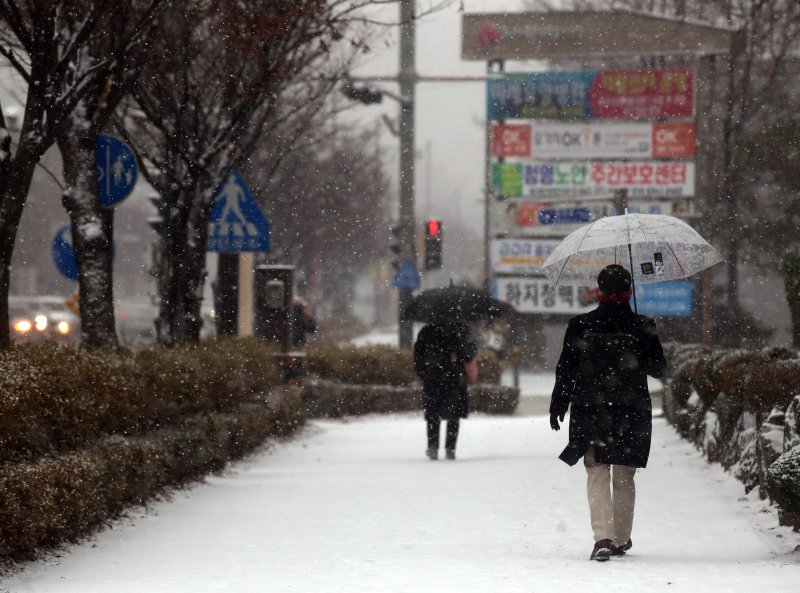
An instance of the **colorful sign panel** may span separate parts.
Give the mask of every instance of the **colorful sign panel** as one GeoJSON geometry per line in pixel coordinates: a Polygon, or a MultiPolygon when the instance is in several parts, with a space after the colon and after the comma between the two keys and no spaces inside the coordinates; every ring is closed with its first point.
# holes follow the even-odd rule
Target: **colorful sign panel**
{"type": "MultiPolygon", "coordinates": [[[[519,237],[562,237],[583,225],[603,217],[618,214],[612,201],[604,200],[576,201],[542,201],[527,199],[511,199],[501,200],[493,199],[490,204],[489,215],[490,234],[495,235],[509,235],[519,237]]],[[[629,213],[663,214],[680,217],[691,215],[693,211],[692,203],[687,200],[634,200],[627,203],[629,213]]]]}
{"type": "MultiPolygon", "coordinates": [[[[462,58],[468,60],[509,60],[582,58],[588,55],[597,58],[643,56],[688,55],[693,57],[712,54],[726,54],[730,52],[735,31],[673,18],[666,18],[623,10],[593,10],[577,11],[556,10],[552,11],[485,13],[462,14],[462,58]]],[[[487,7],[493,3],[483,2],[487,7]]]]}
{"type": "Polygon", "coordinates": [[[495,157],[531,157],[535,159],[603,159],[630,158],[648,159],[655,158],[684,158],[693,157],[695,153],[695,127],[693,123],[610,122],[560,123],[538,121],[528,124],[498,124],[493,127],[492,151],[495,157]]]}
{"type": "Polygon", "coordinates": [[[497,157],[531,157],[531,126],[527,124],[499,124],[492,127],[492,154],[497,157]]]}
{"type": "Polygon", "coordinates": [[[540,274],[542,265],[561,240],[553,239],[528,240],[524,239],[497,239],[490,242],[490,254],[492,270],[496,273],[540,274]]]}
{"type": "MultiPolygon", "coordinates": [[[[559,286],[554,288],[551,282],[546,278],[514,277],[496,277],[493,283],[493,296],[499,300],[509,303],[520,313],[544,313],[573,315],[586,312],[597,307],[596,286],[559,286]]],[[[691,316],[693,285],[691,281],[682,280],[636,286],[636,307],[639,314],[655,317],[691,316]]],[[[635,302],[631,299],[631,307],[635,302]]]]}
{"type": "Polygon", "coordinates": [[[487,116],[489,120],[526,119],[654,119],[676,117],[692,117],[694,113],[694,77],[691,68],[570,72],[511,73],[487,83],[487,116]]]}
{"type": "Polygon", "coordinates": [[[566,162],[530,162],[494,163],[492,167],[492,180],[495,191],[503,196],[545,199],[605,199],[613,197],[616,190],[627,189],[629,199],[640,198],[688,197],[694,195],[695,177],[694,163],[685,161],[630,161],[566,162]]]}
{"type": "Polygon", "coordinates": [[[693,287],[693,282],[689,280],[679,280],[666,282],[642,284],[636,286],[637,306],[638,313],[653,317],[684,317],[692,315],[693,287]]]}
{"type": "Polygon", "coordinates": [[[509,303],[520,313],[544,313],[573,315],[586,312],[596,307],[595,303],[587,303],[580,295],[590,293],[593,287],[589,286],[559,286],[554,289],[553,284],[546,278],[512,277],[496,277],[493,283],[493,296],[499,300],[509,303]]]}

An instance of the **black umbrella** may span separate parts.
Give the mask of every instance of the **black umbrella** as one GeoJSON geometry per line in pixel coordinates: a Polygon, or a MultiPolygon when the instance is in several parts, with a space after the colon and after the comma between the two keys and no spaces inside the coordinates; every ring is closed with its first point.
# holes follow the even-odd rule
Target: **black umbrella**
{"type": "Polygon", "coordinates": [[[491,319],[511,313],[513,309],[510,305],[494,298],[485,291],[465,286],[448,286],[429,289],[422,292],[414,297],[403,313],[404,319],[427,323],[455,320],[465,322],[470,322],[483,319],[491,319]]]}

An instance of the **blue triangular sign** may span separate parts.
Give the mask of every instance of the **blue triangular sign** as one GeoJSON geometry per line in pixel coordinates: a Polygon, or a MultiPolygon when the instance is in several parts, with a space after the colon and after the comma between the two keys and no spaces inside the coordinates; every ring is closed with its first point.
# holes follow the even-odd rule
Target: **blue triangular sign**
{"type": "Polygon", "coordinates": [[[270,226],[253,197],[239,172],[234,170],[228,177],[218,192],[209,217],[207,251],[225,253],[232,253],[256,251],[270,251],[270,226]]]}

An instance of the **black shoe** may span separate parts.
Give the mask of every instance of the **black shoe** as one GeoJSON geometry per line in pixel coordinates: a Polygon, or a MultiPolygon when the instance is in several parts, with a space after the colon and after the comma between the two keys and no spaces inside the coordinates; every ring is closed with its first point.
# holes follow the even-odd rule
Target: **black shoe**
{"type": "Polygon", "coordinates": [[[625,555],[628,550],[632,547],[632,541],[630,538],[626,543],[621,546],[617,546],[612,544],[611,553],[612,556],[621,556],[625,555]]]}
{"type": "Polygon", "coordinates": [[[613,542],[609,539],[603,539],[596,542],[590,557],[590,560],[596,560],[601,562],[609,560],[612,553],[613,542]]]}
{"type": "Polygon", "coordinates": [[[436,448],[430,447],[426,449],[426,456],[431,460],[437,460],[438,458],[438,451],[436,448]]]}
{"type": "Polygon", "coordinates": [[[447,449],[446,452],[446,459],[449,460],[455,460],[456,458],[454,449],[447,449]]]}

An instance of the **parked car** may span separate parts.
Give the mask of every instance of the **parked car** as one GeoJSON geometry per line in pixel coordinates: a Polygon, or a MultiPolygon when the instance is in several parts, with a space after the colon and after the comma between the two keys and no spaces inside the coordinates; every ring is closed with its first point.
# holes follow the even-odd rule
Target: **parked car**
{"type": "Polygon", "coordinates": [[[77,343],[80,338],[79,317],[66,305],[68,297],[52,295],[44,296],[9,296],[9,318],[12,341],[16,343],[23,343],[49,341],[55,341],[61,343],[77,343]]]}

